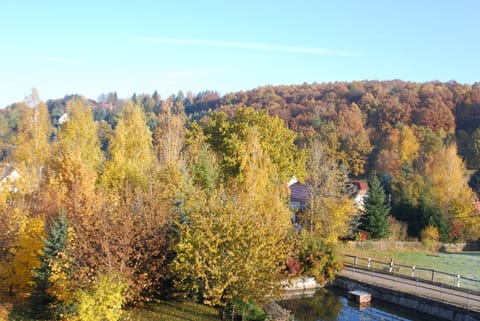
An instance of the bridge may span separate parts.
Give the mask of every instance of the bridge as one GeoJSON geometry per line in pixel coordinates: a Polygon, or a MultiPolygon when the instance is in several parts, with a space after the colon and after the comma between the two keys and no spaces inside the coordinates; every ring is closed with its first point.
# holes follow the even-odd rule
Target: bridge
{"type": "Polygon", "coordinates": [[[469,278],[454,274],[409,265],[399,264],[392,261],[388,262],[382,262],[369,258],[365,258],[349,255],[344,255],[344,268],[339,275],[345,278],[382,288],[389,289],[421,298],[425,298],[472,311],[480,312],[480,280],[469,278]]]}

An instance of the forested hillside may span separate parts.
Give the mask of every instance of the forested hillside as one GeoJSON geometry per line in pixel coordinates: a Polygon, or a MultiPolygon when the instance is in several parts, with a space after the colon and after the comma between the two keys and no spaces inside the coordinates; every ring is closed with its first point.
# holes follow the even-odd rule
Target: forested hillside
{"type": "Polygon", "coordinates": [[[222,107],[227,110],[235,106],[242,105],[268,110],[270,114],[277,115],[287,123],[289,127],[307,138],[314,133],[327,132],[341,140],[338,150],[346,152],[347,162],[353,162],[352,155],[346,150],[356,150],[362,155],[367,156],[369,166],[356,168],[352,174],[360,174],[366,169],[373,169],[377,156],[381,151],[392,131],[402,125],[407,125],[421,131],[427,131],[443,139],[456,140],[460,154],[472,169],[479,165],[480,146],[478,142],[480,134],[480,84],[466,85],[454,82],[444,83],[436,82],[416,83],[395,81],[374,81],[342,82],[285,86],[265,86],[250,91],[233,93],[220,97],[214,93],[208,92],[196,97],[185,106],[188,113],[202,115],[205,111],[222,107]],[[350,141],[352,136],[358,136],[356,142],[350,141]]]}
{"type": "Polygon", "coordinates": [[[368,238],[405,237],[404,228],[410,237],[419,237],[425,229],[434,230],[443,241],[479,240],[480,221],[475,202],[480,180],[478,170],[467,185],[471,173],[480,163],[480,85],[463,85],[455,83],[412,83],[397,81],[366,81],[360,82],[267,87],[221,96],[214,92],[190,93],[162,98],[157,93],[136,95],[127,100],[119,99],[115,93],[103,94],[97,102],[76,95],[42,102],[35,91],[22,102],[13,104],[0,111],[0,126],[3,179],[0,188],[0,292],[28,299],[32,306],[47,317],[74,315],[85,321],[94,310],[170,295],[191,297],[222,309],[260,301],[279,290],[279,280],[289,275],[311,274],[321,282],[332,278],[338,266],[332,250],[339,239],[355,237],[365,233],[368,238]],[[294,175],[308,187],[308,207],[298,216],[297,229],[293,229],[287,184],[294,175]],[[368,178],[371,196],[363,212],[355,209],[349,181],[368,178]],[[97,302],[95,297],[105,292],[105,301],[97,302]]]}

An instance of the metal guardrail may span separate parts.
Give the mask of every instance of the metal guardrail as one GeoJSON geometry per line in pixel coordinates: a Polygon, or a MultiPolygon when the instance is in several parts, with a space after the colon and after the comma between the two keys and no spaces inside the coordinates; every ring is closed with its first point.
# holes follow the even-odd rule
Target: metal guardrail
{"type": "Polygon", "coordinates": [[[390,287],[398,289],[407,285],[411,287],[413,281],[415,294],[426,293],[431,297],[441,301],[451,303],[459,300],[452,300],[453,296],[464,301],[467,308],[471,308],[480,309],[480,280],[464,277],[460,275],[435,270],[421,267],[396,263],[392,261],[388,262],[379,261],[369,258],[364,258],[351,255],[344,255],[344,265],[354,270],[363,271],[366,278],[377,279],[383,279],[390,287]]]}

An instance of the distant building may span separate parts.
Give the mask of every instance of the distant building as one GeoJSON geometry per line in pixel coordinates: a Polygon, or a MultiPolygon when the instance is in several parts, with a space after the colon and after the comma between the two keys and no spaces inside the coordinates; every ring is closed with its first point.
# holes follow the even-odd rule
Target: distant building
{"type": "Polygon", "coordinates": [[[64,113],[58,120],[59,125],[62,125],[69,120],[68,114],[66,113],[64,113]]]}
{"type": "Polygon", "coordinates": [[[354,195],[354,205],[356,206],[358,210],[363,211],[365,208],[366,202],[368,195],[368,185],[366,182],[358,181],[354,181],[349,183],[349,185],[355,187],[356,191],[354,195]]]}
{"type": "MultiPolygon", "coordinates": [[[[308,207],[309,195],[309,189],[308,185],[300,184],[296,179],[292,179],[289,183],[290,193],[290,208],[294,210],[303,210],[308,207]]],[[[367,183],[360,181],[355,181],[347,183],[349,188],[353,190],[352,194],[354,199],[354,203],[356,207],[360,210],[364,210],[364,209],[368,195],[368,187],[367,183]]]]}
{"type": "Polygon", "coordinates": [[[98,107],[103,108],[101,109],[111,110],[113,109],[113,105],[112,103],[102,102],[98,104],[98,107]]]}
{"type": "Polygon", "coordinates": [[[16,184],[21,177],[20,173],[12,166],[8,164],[5,165],[1,167],[0,168],[0,191],[4,191],[6,189],[13,192],[17,192],[18,188],[16,184]]]}
{"type": "Polygon", "coordinates": [[[309,193],[309,189],[307,185],[302,184],[297,181],[289,185],[290,191],[290,208],[295,211],[300,210],[304,210],[308,205],[309,193]]]}

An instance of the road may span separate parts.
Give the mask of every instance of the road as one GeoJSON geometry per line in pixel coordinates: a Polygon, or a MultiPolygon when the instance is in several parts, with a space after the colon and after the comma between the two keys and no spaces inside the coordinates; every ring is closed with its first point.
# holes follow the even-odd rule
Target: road
{"type": "Polygon", "coordinates": [[[366,270],[346,265],[340,275],[354,280],[363,281],[375,285],[396,290],[399,291],[433,299],[444,302],[446,302],[473,310],[480,311],[480,295],[477,293],[472,293],[461,291],[451,287],[444,287],[441,285],[437,285],[414,280],[400,277],[390,273],[381,273],[377,271],[366,270]]]}

